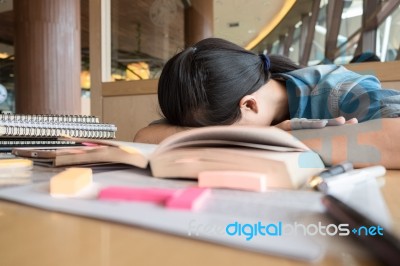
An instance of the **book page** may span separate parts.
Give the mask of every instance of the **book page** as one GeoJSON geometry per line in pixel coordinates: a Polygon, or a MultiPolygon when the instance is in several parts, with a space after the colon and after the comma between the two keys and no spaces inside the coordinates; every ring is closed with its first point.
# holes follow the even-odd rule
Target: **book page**
{"type": "Polygon", "coordinates": [[[304,151],[309,150],[309,148],[293,136],[287,132],[274,127],[260,127],[226,126],[211,126],[209,127],[205,127],[193,129],[186,131],[180,132],[169,137],[160,143],[159,147],[155,153],[156,154],[161,153],[172,148],[177,145],[182,145],[187,142],[194,141],[198,143],[209,140],[218,141],[229,141],[236,142],[258,144],[262,145],[277,146],[293,148],[304,151]]]}
{"type": "Polygon", "coordinates": [[[66,136],[58,139],[63,140],[71,140],[80,143],[90,143],[117,147],[129,153],[137,153],[142,155],[146,158],[149,159],[149,158],[154,152],[158,146],[158,145],[154,144],[140,143],[136,142],[120,141],[113,140],[99,139],[92,139],[80,138],[68,137],[66,136]]]}
{"type": "Polygon", "coordinates": [[[235,141],[227,140],[193,140],[191,141],[179,142],[169,146],[168,149],[174,149],[188,147],[223,147],[232,148],[245,147],[263,150],[283,152],[299,151],[303,151],[303,149],[299,148],[288,147],[263,144],[248,142],[235,141]]]}

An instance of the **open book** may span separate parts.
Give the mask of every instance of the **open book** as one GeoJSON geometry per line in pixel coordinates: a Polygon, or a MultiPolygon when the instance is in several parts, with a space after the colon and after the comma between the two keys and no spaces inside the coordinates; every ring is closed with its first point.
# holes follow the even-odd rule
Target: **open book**
{"type": "Polygon", "coordinates": [[[54,166],[60,166],[104,162],[124,163],[143,168],[150,166],[153,177],[190,178],[196,178],[201,171],[212,170],[246,171],[259,172],[267,174],[267,183],[269,187],[295,188],[303,185],[309,177],[321,171],[324,166],[318,155],[293,136],[282,130],[272,127],[213,126],[193,129],[188,131],[178,133],[166,139],[158,145],[108,140],[91,139],[67,138],[88,145],[84,147],[66,148],[51,150],[47,149],[28,149],[17,148],[12,151],[16,156],[31,157],[36,161],[49,161],[54,166]]]}

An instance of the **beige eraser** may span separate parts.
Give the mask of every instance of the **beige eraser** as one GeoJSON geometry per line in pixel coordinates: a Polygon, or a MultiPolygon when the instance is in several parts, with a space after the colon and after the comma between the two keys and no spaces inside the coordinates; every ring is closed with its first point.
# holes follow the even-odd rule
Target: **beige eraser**
{"type": "Polygon", "coordinates": [[[242,171],[204,171],[199,173],[198,178],[198,183],[199,187],[218,188],[224,188],[244,190],[254,191],[261,192],[265,192],[267,188],[267,178],[265,174],[256,172],[242,171]]]}
{"type": "Polygon", "coordinates": [[[89,186],[92,182],[92,169],[88,168],[69,168],[64,171],[52,177],[50,181],[50,194],[53,196],[73,196],[83,189],[89,186]]]}

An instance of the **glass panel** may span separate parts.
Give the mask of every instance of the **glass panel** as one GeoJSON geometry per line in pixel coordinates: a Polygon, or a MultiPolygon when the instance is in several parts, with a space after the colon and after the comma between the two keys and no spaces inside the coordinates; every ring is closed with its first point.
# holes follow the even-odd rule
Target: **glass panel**
{"type": "Polygon", "coordinates": [[[271,53],[272,54],[277,54],[279,49],[279,40],[276,40],[273,44],[272,46],[271,53]]]}
{"type": "Polygon", "coordinates": [[[164,63],[178,51],[184,47],[184,9],[182,1],[174,0],[157,0],[153,1],[141,0],[134,1],[126,0],[111,0],[111,75],[113,81],[126,80],[142,80],[158,78],[164,63]]]}
{"type": "Polygon", "coordinates": [[[377,36],[377,50],[376,54],[381,58],[381,61],[392,61],[397,59],[400,47],[400,5],[391,15],[387,17],[385,21],[378,27],[377,36]]]}
{"type": "Polygon", "coordinates": [[[299,63],[299,59],[300,53],[299,54],[300,45],[300,41],[301,25],[302,24],[298,23],[295,28],[294,34],[293,36],[293,40],[292,44],[289,49],[289,55],[288,55],[290,59],[297,63],[299,63]]]}
{"type": "MultiPolygon", "coordinates": [[[[352,1],[345,1],[345,4],[343,12],[341,16],[342,20],[341,21],[340,29],[337,41],[337,46],[339,47],[343,44],[347,42],[352,35],[359,29],[361,28],[362,21],[363,7],[363,0],[354,0],[352,1]]],[[[353,57],[357,44],[354,45],[345,49],[341,49],[340,54],[335,60],[335,64],[347,64],[353,57]]]]}

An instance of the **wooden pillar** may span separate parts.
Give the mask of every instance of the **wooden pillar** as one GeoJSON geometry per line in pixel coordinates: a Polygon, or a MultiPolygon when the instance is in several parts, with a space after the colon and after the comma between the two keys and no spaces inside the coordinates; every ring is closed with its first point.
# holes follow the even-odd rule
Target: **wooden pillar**
{"type": "Polygon", "coordinates": [[[208,38],[213,36],[213,0],[191,0],[187,6],[185,10],[185,46],[187,47],[192,45],[203,39],[208,38]]]}
{"type": "Polygon", "coordinates": [[[337,46],[337,41],[340,29],[341,19],[341,15],[343,11],[344,5],[344,0],[337,0],[328,2],[326,19],[327,31],[325,41],[325,59],[329,60],[330,62],[334,62],[335,58],[335,54],[337,46]]]}
{"type": "MultiPolygon", "coordinates": [[[[304,65],[306,66],[308,61],[308,57],[306,60],[304,57],[304,52],[307,48],[306,47],[306,42],[308,38],[308,31],[309,27],[308,25],[310,21],[310,17],[309,14],[302,14],[301,17],[301,26],[300,31],[301,31],[299,39],[299,62],[304,65]]],[[[312,43],[308,44],[311,45],[312,45],[312,43]]]]}
{"type": "Polygon", "coordinates": [[[320,0],[313,0],[313,3],[311,9],[311,13],[310,17],[308,14],[304,17],[303,15],[302,34],[303,36],[303,29],[306,31],[306,36],[304,40],[302,35],[302,37],[300,45],[300,54],[299,52],[300,59],[299,61],[300,65],[307,66],[311,52],[312,45],[313,43],[315,30],[315,26],[317,22],[318,14],[319,14],[320,0]],[[307,27],[306,29],[303,28],[307,27]]]}
{"type": "Polygon", "coordinates": [[[400,60],[400,45],[399,48],[397,51],[397,53],[396,60],[400,60]]]}
{"type": "Polygon", "coordinates": [[[376,45],[375,41],[376,31],[379,25],[400,5],[400,0],[389,0],[385,1],[369,0],[364,0],[363,5],[363,18],[362,23],[361,34],[355,54],[356,55],[361,54],[359,53],[370,51],[375,52],[376,48],[375,45],[376,45]]]}
{"type": "Polygon", "coordinates": [[[15,68],[16,112],[27,114],[80,114],[81,104],[80,71],[81,62],[80,49],[80,0],[14,0],[15,27],[15,68]]]}
{"type": "Polygon", "coordinates": [[[289,27],[287,35],[284,41],[284,45],[283,54],[284,56],[289,57],[290,49],[291,45],[293,44],[293,40],[295,28],[296,27],[293,26],[289,27]]]}
{"type": "Polygon", "coordinates": [[[273,44],[274,43],[267,43],[266,48],[268,54],[270,54],[272,52],[273,44]]]}
{"type": "Polygon", "coordinates": [[[378,23],[378,17],[376,16],[377,12],[376,10],[380,8],[380,0],[364,0],[363,3],[362,27],[362,34],[355,52],[355,55],[358,55],[364,52],[369,52],[376,53],[376,38],[378,23]]]}
{"type": "Polygon", "coordinates": [[[284,50],[286,35],[282,34],[280,34],[279,37],[278,52],[276,53],[282,55],[284,54],[284,50]]]}

